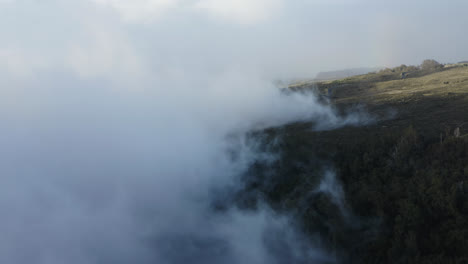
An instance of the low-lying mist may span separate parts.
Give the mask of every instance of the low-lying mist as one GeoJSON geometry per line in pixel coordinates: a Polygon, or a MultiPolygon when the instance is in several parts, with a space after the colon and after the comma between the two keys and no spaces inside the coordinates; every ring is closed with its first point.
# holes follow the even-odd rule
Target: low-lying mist
{"type": "MultiPolygon", "coordinates": [[[[0,63],[0,262],[20,264],[183,263],[304,263],[336,262],[333,253],[322,247],[320,237],[305,236],[290,216],[276,212],[260,200],[256,210],[242,210],[234,202],[219,210],[212,205],[219,195],[231,195],[224,189],[241,188],[242,176],[256,160],[277,160],[277,154],[258,150],[259,142],[248,138],[251,132],[295,122],[309,121],[315,124],[311,129],[331,129],[346,125],[358,125],[368,121],[368,116],[357,113],[341,115],[314,94],[284,92],[273,84],[279,77],[294,79],[293,71],[308,72],[304,64],[288,66],[289,62],[302,59],[305,44],[295,51],[294,46],[288,46],[291,52],[284,52],[281,31],[271,35],[268,27],[260,26],[248,30],[239,25],[223,25],[225,32],[197,14],[190,14],[186,18],[137,27],[121,21],[114,12],[92,2],[63,4],[55,0],[33,5],[27,1],[6,1],[0,10],[3,19],[15,27],[4,31],[6,44],[0,47],[0,54],[8,63],[0,63]],[[32,24],[38,33],[32,34],[26,25],[32,24]],[[61,22],[46,18],[48,13],[61,22]],[[196,31],[189,35],[186,26],[196,31]],[[269,43],[268,50],[259,49],[269,43]]],[[[334,179],[326,176],[318,191],[331,194],[342,207],[342,194],[334,179]]]]}
{"type": "MultiPolygon", "coordinates": [[[[233,86],[233,78],[219,78],[213,83],[207,80],[205,89],[173,94],[171,89],[155,92],[151,90],[115,92],[96,82],[73,82],[74,88],[63,92],[61,86],[66,84],[51,79],[26,86],[22,93],[15,91],[13,104],[2,105],[1,164],[0,208],[2,212],[0,247],[0,261],[7,263],[183,263],[300,263],[304,261],[331,260],[327,253],[321,251],[319,244],[303,237],[287,216],[276,214],[264,204],[258,211],[242,211],[233,205],[225,211],[213,210],[212,205],[214,190],[236,185],[240,175],[257,159],[275,158],[274,154],[258,153],[254,141],[244,139],[252,131],[297,121],[314,121],[318,126],[333,127],[356,123],[359,119],[352,116],[338,117],[332,107],[319,103],[314,94],[285,93],[267,82],[245,77],[239,72],[233,86]]],[[[319,187],[328,192],[335,192],[332,181],[327,180],[319,187]]]]}

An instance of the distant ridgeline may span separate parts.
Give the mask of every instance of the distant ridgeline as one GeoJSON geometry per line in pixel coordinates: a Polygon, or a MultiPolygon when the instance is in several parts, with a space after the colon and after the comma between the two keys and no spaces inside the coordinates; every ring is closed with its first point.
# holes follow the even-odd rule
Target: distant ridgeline
{"type": "Polygon", "coordinates": [[[319,72],[314,80],[315,81],[329,81],[347,78],[359,75],[374,74],[384,75],[387,74],[393,74],[397,73],[398,77],[404,78],[409,76],[409,74],[416,76],[421,76],[448,67],[459,66],[459,65],[468,63],[467,61],[462,61],[457,63],[443,64],[431,59],[423,61],[421,65],[417,66],[408,66],[403,64],[399,66],[391,68],[380,67],[366,68],[355,68],[342,70],[323,72],[319,72]]]}
{"type": "Polygon", "coordinates": [[[320,72],[316,75],[315,80],[318,81],[332,80],[350,77],[356,75],[366,74],[370,72],[378,71],[382,69],[382,67],[366,68],[367,67],[363,68],[356,68],[341,70],[334,71],[320,72]]]}

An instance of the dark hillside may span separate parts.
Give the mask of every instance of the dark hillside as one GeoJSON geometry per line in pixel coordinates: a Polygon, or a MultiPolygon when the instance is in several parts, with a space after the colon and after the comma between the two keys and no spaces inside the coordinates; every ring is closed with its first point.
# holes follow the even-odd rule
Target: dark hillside
{"type": "Polygon", "coordinates": [[[314,235],[319,234],[327,248],[335,253],[344,263],[468,263],[468,67],[460,65],[425,72],[417,71],[412,77],[402,79],[399,73],[383,72],[353,77],[333,82],[305,83],[290,87],[297,91],[312,89],[318,90],[341,111],[347,111],[361,105],[377,118],[377,122],[361,127],[346,127],[329,131],[311,131],[311,124],[299,123],[267,130],[264,139],[266,143],[275,138],[281,138],[274,150],[281,153],[281,158],[272,164],[255,163],[246,177],[248,183],[239,197],[250,203],[248,193],[258,193],[278,209],[293,212],[307,233],[314,235]],[[345,200],[341,208],[331,195],[318,194],[314,192],[319,186],[321,177],[329,171],[336,172],[337,181],[342,182],[345,200]]]}

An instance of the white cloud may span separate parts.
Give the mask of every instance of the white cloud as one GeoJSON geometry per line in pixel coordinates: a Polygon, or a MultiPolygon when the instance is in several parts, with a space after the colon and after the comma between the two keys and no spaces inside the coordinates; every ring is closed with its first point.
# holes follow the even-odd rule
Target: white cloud
{"type": "Polygon", "coordinates": [[[100,28],[92,28],[88,27],[81,35],[76,37],[76,41],[68,46],[65,62],[66,65],[71,68],[74,73],[83,78],[90,78],[98,76],[107,76],[119,79],[118,76],[123,77],[134,77],[144,72],[142,63],[133,47],[126,38],[117,32],[111,32],[108,27],[100,28]]]}
{"type": "Polygon", "coordinates": [[[264,21],[274,16],[278,12],[282,5],[282,0],[200,0],[195,5],[196,8],[202,10],[215,17],[244,24],[247,24],[264,21]]]}
{"type": "Polygon", "coordinates": [[[48,68],[50,64],[45,57],[38,55],[40,54],[28,53],[28,54],[23,50],[19,48],[4,47],[0,47],[0,69],[5,72],[12,76],[22,78],[26,77],[30,75],[39,70],[48,68]]]}
{"type": "Polygon", "coordinates": [[[42,73],[58,72],[66,70],[74,74],[82,79],[99,78],[108,78],[119,81],[134,79],[142,76],[145,72],[144,64],[131,44],[126,38],[117,32],[110,31],[109,28],[96,28],[91,28],[85,29],[72,35],[68,42],[52,50],[46,47],[37,48],[23,45],[18,45],[12,48],[11,43],[0,47],[0,74],[7,76],[12,79],[19,80],[31,80],[31,77],[40,75],[42,73]]]}
{"type": "Polygon", "coordinates": [[[91,0],[98,4],[109,7],[117,11],[125,21],[129,22],[138,23],[142,22],[145,23],[152,22],[156,19],[168,14],[171,10],[180,10],[184,9],[219,19],[235,23],[246,24],[250,24],[267,20],[272,17],[280,10],[283,0],[194,0],[190,1],[172,0],[91,0]]]}
{"type": "Polygon", "coordinates": [[[178,3],[178,0],[91,0],[99,4],[110,7],[114,9],[122,16],[124,20],[131,22],[148,22],[153,20],[161,16],[164,12],[173,7],[176,7],[178,3]]]}
{"type": "Polygon", "coordinates": [[[98,9],[89,8],[89,3],[72,2],[65,4],[54,1],[48,1],[28,3],[30,1],[12,1],[8,8],[0,9],[0,33],[2,37],[0,44],[0,79],[6,79],[25,82],[35,81],[36,77],[44,78],[45,75],[71,74],[81,79],[111,79],[117,82],[134,80],[141,77],[145,72],[142,56],[133,45],[134,43],[119,21],[111,19],[98,9]],[[86,20],[82,17],[86,12],[86,20]]]}

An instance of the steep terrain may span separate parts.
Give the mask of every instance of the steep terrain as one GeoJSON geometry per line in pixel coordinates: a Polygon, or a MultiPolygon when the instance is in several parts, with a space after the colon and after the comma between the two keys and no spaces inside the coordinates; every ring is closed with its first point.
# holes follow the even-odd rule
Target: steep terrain
{"type": "Polygon", "coordinates": [[[312,123],[298,123],[265,131],[260,136],[269,150],[281,154],[278,160],[269,164],[258,162],[253,165],[245,177],[247,181],[244,191],[239,193],[239,202],[245,206],[254,206],[258,197],[262,197],[279,210],[289,212],[294,215],[305,232],[314,238],[319,237],[324,248],[333,253],[337,260],[344,263],[468,263],[468,67],[464,63],[432,69],[417,69],[404,66],[379,72],[333,81],[314,83],[299,83],[289,88],[297,92],[313,91],[319,93],[324,101],[334,104],[338,112],[367,111],[374,119],[368,125],[324,131],[314,131],[312,123]],[[337,175],[329,192],[317,192],[317,188],[324,188],[324,175],[337,175]],[[337,195],[343,189],[344,201],[337,201],[337,195]]]}

